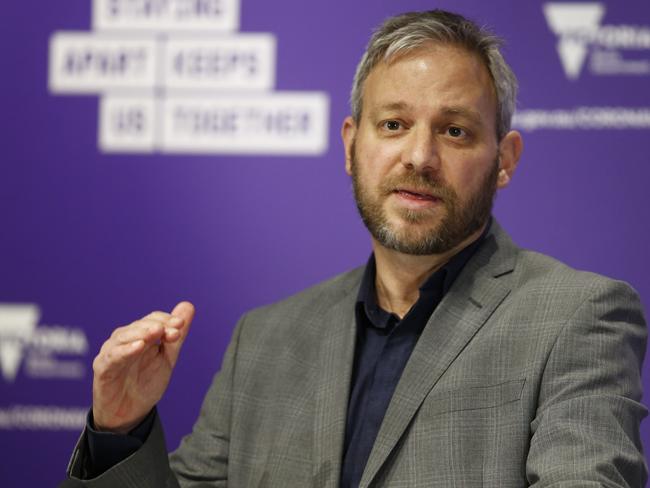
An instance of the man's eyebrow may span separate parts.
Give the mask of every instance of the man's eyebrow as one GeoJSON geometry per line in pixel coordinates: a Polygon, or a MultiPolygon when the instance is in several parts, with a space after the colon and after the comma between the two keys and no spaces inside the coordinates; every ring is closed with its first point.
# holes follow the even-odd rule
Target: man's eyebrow
{"type": "MultiPolygon", "coordinates": [[[[483,121],[479,112],[463,106],[443,106],[441,109],[441,113],[445,115],[454,115],[464,117],[476,123],[481,124],[483,121]]],[[[411,106],[407,103],[402,101],[391,102],[380,105],[372,112],[376,113],[388,111],[399,111],[408,109],[411,106]]]]}
{"type": "Polygon", "coordinates": [[[443,107],[442,112],[447,115],[458,115],[464,117],[473,121],[477,123],[482,123],[482,119],[480,113],[471,109],[466,108],[461,106],[451,106],[447,107],[443,107]]]}

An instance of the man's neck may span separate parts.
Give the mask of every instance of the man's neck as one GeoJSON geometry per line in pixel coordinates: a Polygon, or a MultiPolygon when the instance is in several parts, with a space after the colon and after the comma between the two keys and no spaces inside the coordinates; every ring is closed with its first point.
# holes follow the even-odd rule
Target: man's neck
{"type": "Polygon", "coordinates": [[[376,265],[376,274],[375,281],[378,303],[381,308],[395,314],[402,319],[419,298],[419,289],[429,276],[442,267],[455,255],[477,239],[485,229],[485,225],[452,249],[442,254],[420,255],[413,255],[401,253],[384,247],[373,238],[372,243],[376,265]]]}

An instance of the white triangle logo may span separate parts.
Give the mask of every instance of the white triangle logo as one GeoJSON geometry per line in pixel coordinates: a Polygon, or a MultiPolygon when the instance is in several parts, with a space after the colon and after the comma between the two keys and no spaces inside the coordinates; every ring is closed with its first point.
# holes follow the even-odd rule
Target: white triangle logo
{"type": "Polygon", "coordinates": [[[22,344],[16,340],[12,341],[4,340],[0,344],[0,368],[2,369],[2,373],[6,381],[11,382],[15,379],[22,357],[22,344]]]}
{"type": "Polygon", "coordinates": [[[40,316],[40,312],[38,306],[34,304],[0,304],[0,368],[6,381],[11,382],[15,379],[22,359],[24,345],[28,343],[33,334],[40,316]]]}
{"type": "Polygon", "coordinates": [[[597,32],[605,12],[605,6],[600,3],[548,3],[543,6],[544,13],[548,26],[559,38],[556,48],[566,75],[570,79],[578,79],[588,51],[587,39],[592,35],[597,32]]]}

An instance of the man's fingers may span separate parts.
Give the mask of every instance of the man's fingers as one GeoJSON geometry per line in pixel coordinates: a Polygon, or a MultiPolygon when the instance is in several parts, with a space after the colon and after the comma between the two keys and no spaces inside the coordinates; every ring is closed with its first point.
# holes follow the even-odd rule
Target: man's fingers
{"type": "Polygon", "coordinates": [[[166,342],[171,343],[177,341],[181,336],[182,335],[180,330],[175,328],[170,327],[165,329],[165,332],[162,338],[163,341],[166,342]]]}
{"type": "Polygon", "coordinates": [[[182,324],[178,330],[178,336],[173,330],[175,329],[168,329],[164,337],[164,342],[165,342],[163,351],[169,362],[172,366],[176,363],[181,347],[187,335],[189,328],[194,316],[195,310],[194,306],[190,302],[184,301],[176,305],[172,312],[173,316],[182,320],[182,324]]]}
{"type": "Polygon", "coordinates": [[[183,320],[184,328],[188,328],[192,321],[195,313],[195,308],[193,304],[187,301],[182,301],[175,306],[171,313],[172,316],[181,318],[183,320]]]}
{"type": "MultiPolygon", "coordinates": [[[[189,302],[180,302],[174,309],[171,314],[158,311],[153,312],[142,319],[134,322],[127,326],[117,328],[103,346],[92,365],[95,372],[104,375],[120,369],[130,361],[138,358],[141,353],[146,353],[155,344],[159,341],[165,344],[164,352],[171,364],[175,364],[181,345],[185,338],[194,315],[194,306],[189,302]]],[[[159,348],[155,347],[151,354],[155,353],[159,348]]]]}
{"type": "Polygon", "coordinates": [[[171,314],[166,312],[158,311],[153,311],[146,316],[142,318],[142,320],[147,319],[153,319],[157,320],[164,321],[168,320],[171,316],[171,314]]]}
{"type": "Polygon", "coordinates": [[[93,369],[96,374],[100,376],[104,376],[118,369],[120,369],[130,361],[135,359],[142,352],[145,347],[145,340],[137,340],[123,344],[105,344],[99,354],[95,359],[93,363],[93,369]]]}
{"type": "Polygon", "coordinates": [[[138,340],[142,340],[149,342],[159,340],[165,332],[165,328],[169,326],[168,322],[163,322],[159,320],[149,319],[144,319],[135,322],[126,327],[118,328],[112,335],[111,339],[118,344],[126,344],[138,340]]]}

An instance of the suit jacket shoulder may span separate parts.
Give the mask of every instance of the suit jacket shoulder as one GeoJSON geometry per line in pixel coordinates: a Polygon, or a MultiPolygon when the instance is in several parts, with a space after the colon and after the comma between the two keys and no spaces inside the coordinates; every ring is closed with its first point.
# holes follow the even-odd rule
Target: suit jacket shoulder
{"type": "Polygon", "coordinates": [[[350,293],[356,294],[361,281],[365,266],[361,266],[335,276],[307,288],[277,302],[253,309],[246,314],[253,318],[265,318],[286,315],[294,315],[296,311],[311,314],[317,314],[319,310],[335,305],[350,293]]]}
{"type": "MultiPolygon", "coordinates": [[[[343,307],[349,314],[353,313],[353,308],[364,270],[363,266],[341,274],[303,290],[278,302],[256,308],[246,313],[242,320],[240,336],[240,341],[246,342],[249,338],[257,342],[266,342],[269,347],[277,346],[283,348],[283,344],[290,343],[300,337],[312,342],[312,348],[317,345],[328,327],[328,323],[322,319],[328,316],[334,308],[343,307]]],[[[309,348],[309,343],[304,345],[309,348]]]]}

